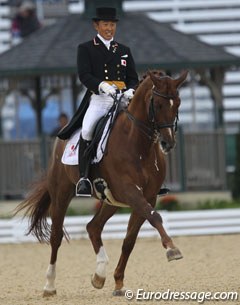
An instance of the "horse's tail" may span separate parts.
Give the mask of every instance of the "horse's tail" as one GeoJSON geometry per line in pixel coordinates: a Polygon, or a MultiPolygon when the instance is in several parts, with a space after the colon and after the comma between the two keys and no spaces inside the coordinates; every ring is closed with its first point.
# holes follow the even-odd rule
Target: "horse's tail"
{"type": "Polygon", "coordinates": [[[47,184],[47,180],[46,176],[43,176],[42,179],[35,183],[33,187],[31,192],[27,195],[26,199],[22,202],[16,207],[14,215],[15,215],[21,211],[27,209],[24,213],[24,217],[29,216],[29,226],[28,230],[27,235],[32,234],[41,242],[49,242],[50,238],[50,226],[47,221],[47,217],[49,214],[49,210],[51,202],[50,194],[49,193],[47,184]]]}

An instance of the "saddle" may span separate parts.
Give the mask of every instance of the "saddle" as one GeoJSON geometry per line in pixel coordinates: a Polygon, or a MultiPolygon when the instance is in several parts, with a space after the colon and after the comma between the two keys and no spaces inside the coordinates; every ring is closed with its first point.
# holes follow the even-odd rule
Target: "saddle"
{"type": "Polygon", "coordinates": [[[114,97],[114,101],[113,105],[105,116],[101,118],[100,119],[97,124],[94,131],[92,140],[90,144],[87,148],[86,150],[86,154],[93,159],[96,157],[97,153],[97,149],[99,149],[99,144],[103,155],[106,153],[106,145],[105,140],[107,140],[110,133],[112,129],[117,117],[122,110],[123,110],[120,105],[121,99],[121,95],[119,99],[115,98],[114,97]],[[105,132],[105,128],[108,123],[108,125],[107,129],[105,132]]]}
{"type": "MultiPolygon", "coordinates": [[[[90,144],[87,148],[86,153],[89,157],[92,163],[99,163],[106,152],[108,137],[110,133],[116,119],[119,114],[122,110],[120,104],[120,100],[115,99],[113,105],[105,116],[100,119],[97,124],[94,131],[92,140],[90,144]]],[[[62,163],[68,165],[78,165],[78,158],[79,140],[81,129],[82,128],[75,130],[71,137],[69,138],[64,151],[62,158],[62,163]]]]}

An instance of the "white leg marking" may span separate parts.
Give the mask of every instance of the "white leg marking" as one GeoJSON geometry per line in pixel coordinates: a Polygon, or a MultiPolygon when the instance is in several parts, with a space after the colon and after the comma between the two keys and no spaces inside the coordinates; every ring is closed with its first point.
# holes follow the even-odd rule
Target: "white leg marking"
{"type": "Polygon", "coordinates": [[[96,274],[100,276],[101,277],[106,278],[106,267],[109,261],[109,259],[105,250],[103,246],[101,246],[99,251],[97,255],[97,261],[96,274]]]}
{"type": "Polygon", "coordinates": [[[56,264],[50,264],[48,267],[46,275],[47,281],[45,287],[44,285],[44,290],[47,291],[55,291],[55,286],[54,284],[56,276],[56,264]]]}

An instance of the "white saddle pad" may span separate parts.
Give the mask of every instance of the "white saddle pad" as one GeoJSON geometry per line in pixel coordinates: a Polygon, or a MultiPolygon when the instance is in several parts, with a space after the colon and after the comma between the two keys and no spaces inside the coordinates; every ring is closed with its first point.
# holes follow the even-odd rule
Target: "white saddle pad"
{"type": "Polygon", "coordinates": [[[68,165],[77,165],[78,163],[78,148],[79,150],[78,142],[80,135],[81,129],[78,129],[73,133],[71,137],[68,141],[67,143],[61,159],[62,163],[68,165]]]}
{"type": "MultiPolygon", "coordinates": [[[[71,137],[68,141],[62,156],[61,160],[63,164],[70,165],[77,165],[78,163],[78,151],[79,147],[78,142],[80,137],[81,129],[78,129],[73,133],[71,137]]],[[[108,128],[110,123],[110,117],[104,129],[104,131],[101,139],[98,145],[97,152],[95,157],[92,161],[92,163],[96,163],[100,162],[103,156],[103,152],[104,152],[109,134],[108,128]]]]}

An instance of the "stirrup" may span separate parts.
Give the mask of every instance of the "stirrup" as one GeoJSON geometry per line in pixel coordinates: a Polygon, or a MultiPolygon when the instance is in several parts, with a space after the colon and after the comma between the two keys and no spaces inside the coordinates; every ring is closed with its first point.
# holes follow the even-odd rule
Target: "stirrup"
{"type": "Polygon", "coordinates": [[[91,181],[87,178],[82,178],[77,182],[75,192],[77,197],[81,196],[82,197],[91,197],[93,193],[93,189],[91,181]]]}

